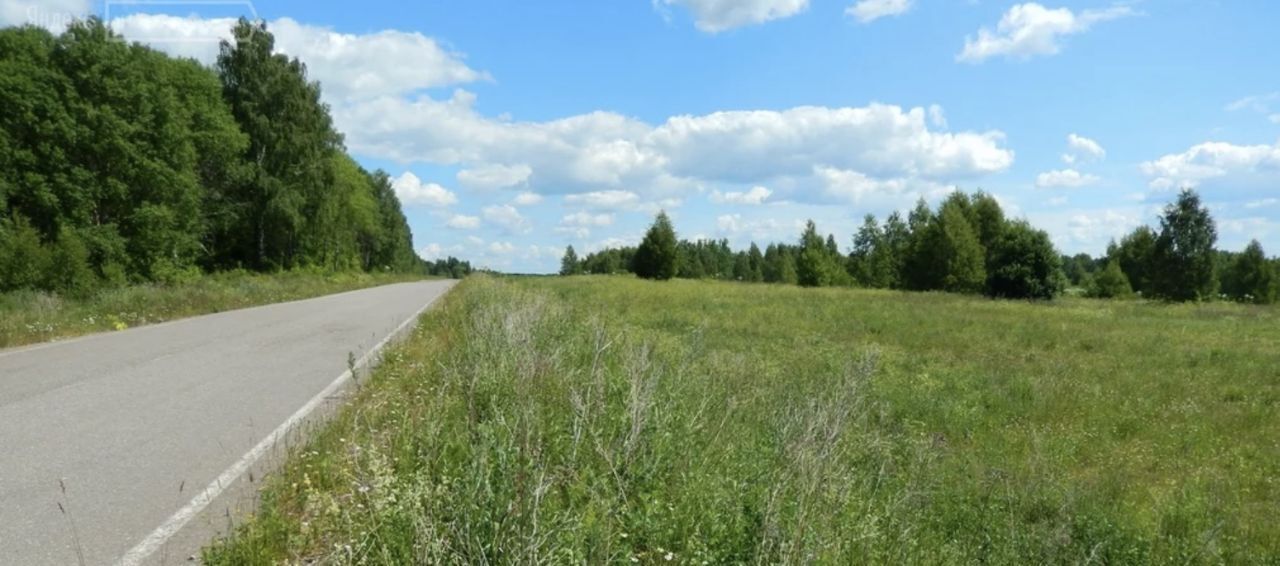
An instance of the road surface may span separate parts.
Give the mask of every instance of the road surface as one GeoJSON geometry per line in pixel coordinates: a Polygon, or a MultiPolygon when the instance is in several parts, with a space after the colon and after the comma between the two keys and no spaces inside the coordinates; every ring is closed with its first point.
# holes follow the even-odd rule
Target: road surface
{"type": "Polygon", "coordinates": [[[358,360],[442,295],[454,282],[434,281],[390,285],[306,300],[216,314],[0,352],[0,565],[85,564],[181,564],[228,521],[228,514],[254,491],[249,475],[260,476],[307,424],[304,413],[322,412],[342,391],[350,353],[358,360]],[[292,423],[293,434],[274,436],[292,423]]]}

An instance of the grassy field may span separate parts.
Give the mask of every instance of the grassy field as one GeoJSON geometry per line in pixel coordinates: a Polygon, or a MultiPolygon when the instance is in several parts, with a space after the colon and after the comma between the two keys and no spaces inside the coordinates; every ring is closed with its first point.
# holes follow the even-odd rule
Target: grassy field
{"type": "Polygon", "coordinates": [[[343,273],[330,274],[298,271],[273,274],[234,272],[207,275],[189,282],[170,285],[147,284],[105,289],[86,297],[62,297],[50,293],[26,291],[0,294],[0,349],[96,332],[116,330],[191,316],[259,305],[307,298],[401,281],[418,280],[423,277],[393,274],[343,273]]]}
{"type": "Polygon", "coordinates": [[[267,482],[260,513],[205,553],[211,564],[334,563],[639,563],[1007,564],[1280,563],[1280,311],[1224,304],[1178,306],[1079,300],[1032,304],[945,295],[598,277],[503,280],[474,276],[461,284],[378,369],[351,405],[267,482]]]}

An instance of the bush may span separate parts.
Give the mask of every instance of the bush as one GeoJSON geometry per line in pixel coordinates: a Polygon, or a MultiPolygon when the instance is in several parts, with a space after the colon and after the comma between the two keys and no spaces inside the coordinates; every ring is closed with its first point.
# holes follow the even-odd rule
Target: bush
{"type": "Polygon", "coordinates": [[[26,218],[16,214],[12,219],[0,221],[0,291],[5,291],[37,288],[45,281],[51,260],[48,250],[43,246],[39,234],[26,218]]]}
{"type": "Polygon", "coordinates": [[[991,255],[990,275],[987,282],[988,294],[995,297],[1038,299],[1051,299],[1062,291],[1063,278],[1060,274],[1060,257],[1054,248],[1047,233],[1033,228],[1024,221],[1010,222],[998,237],[991,255]]]}
{"type": "Polygon", "coordinates": [[[1128,298],[1134,294],[1128,278],[1122,270],[1118,259],[1111,259],[1105,268],[1091,280],[1086,292],[1087,296],[1097,298],[1128,298]]]}
{"type": "Polygon", "coordinates": [[[60,232],[50,254],[51,259],[46,274],[44,284],[46,288],[56,290],[74,295],[83,295],[92,291],[97,282],[93,272],[89,266],[89,252],[83,241],[74,230],[64,227],[60,232]]]}

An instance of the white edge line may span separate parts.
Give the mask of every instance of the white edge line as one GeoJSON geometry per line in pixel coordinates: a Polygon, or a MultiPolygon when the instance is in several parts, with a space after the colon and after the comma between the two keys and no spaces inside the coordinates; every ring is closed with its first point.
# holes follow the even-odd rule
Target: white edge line
{"type": "MultiPolygon", "coordinates": [[[[162,546],[240,477],[274,445],[307,417],[313,411],[351,379],[352,374],[349,368],[339,376],[221,474],[189,502],[166,520],[163,524],[132,548],[116,562],[116,566],[138,566],[162,546]]],[[[424,312],[453,288],[451,286],[433,298],[363,355],[354,365],[355,369],[362,369],[390,342],[395,339],[411,324],[417,321],[424,312]]]]}

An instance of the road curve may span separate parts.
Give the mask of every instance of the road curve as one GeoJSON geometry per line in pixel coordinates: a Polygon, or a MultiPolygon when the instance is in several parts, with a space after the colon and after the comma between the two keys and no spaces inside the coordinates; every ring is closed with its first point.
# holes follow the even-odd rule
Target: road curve
{"type": "MultiPolygon", "coordinates": [[[[318,298],[233,311],[0,352],[0,564],[117,564],[132,552],[126,563],[184,563],[219,521],[225,525],[228,492],[206,508],[192,503],[210,485],[229,478],[254,450],[269,444],[274,455],[284,451],[266,438],[305,408],[309,409],[347,368],[349,355],[360,358],[453,286],[453,280],[390,285],[318,298]],[[169,537],[176,515],[204,509],[204,517],[169,537]]],[[[248,483],[251,472],[237,482],[248,483]]]]}

